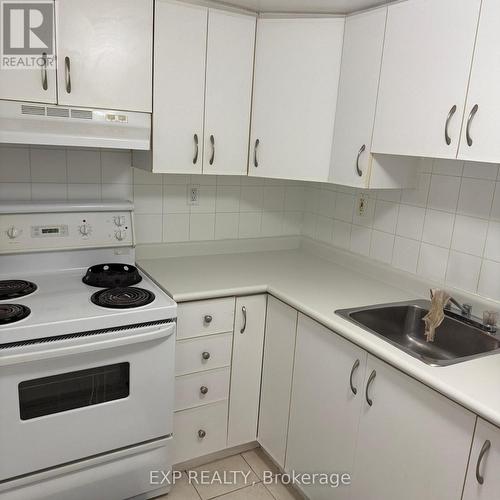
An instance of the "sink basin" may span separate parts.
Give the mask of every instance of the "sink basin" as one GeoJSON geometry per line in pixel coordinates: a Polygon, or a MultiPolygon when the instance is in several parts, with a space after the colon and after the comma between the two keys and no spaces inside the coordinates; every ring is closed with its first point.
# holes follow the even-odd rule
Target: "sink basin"
{"type": "Polygon", "coordinates": [[[446,316],[442,324],[437,328],[434,342],[427,342],[424,333],[424,324],[423,317],[427,314],[430,302],[423,300],[340,310],[335,312],[355,324],[376,335],[409,354],[430,365],[439,366],[444,366],[500,352],[500,340],[493,336],[473,326],[456,319],[446,316]]]}

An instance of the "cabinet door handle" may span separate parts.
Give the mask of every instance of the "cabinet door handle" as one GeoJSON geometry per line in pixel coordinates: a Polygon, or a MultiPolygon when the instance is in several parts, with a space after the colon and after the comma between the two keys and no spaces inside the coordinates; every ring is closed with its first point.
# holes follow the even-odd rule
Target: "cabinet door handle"
{"type": "Polygon", "coordinates": [[[259,166],[257,153],[260,142],[260,140],[258,139],[256,139],[254,147],[254,167],[258,168],[257,167],[259,166]]]}
{"type": "Polygon", "coordinates": [[[43,51],[42,55],[42,59],[43,63],[41,67],[42,86],[43,90],[47,90],[48,89],[47,70],[47,53],[43,51]]]}
{"type": "Polygon", "coordinates": [[[204,351],[202,354],[202,359],[205,360],[209,360],[211,356],[209,352],[208,351],[204,351]]]}
{"type": "Polygon", "coordinates": [[[376,376],[376,370],[373,370],[370,375],[367,382],[365,391],[365,395],[366,401],[369,406],[372,406],[373,402],[373,401],[369,396],[369,389],[372,383],[376,376]]]}
{"type": "Polygon", "coordinates": [[[472,146],[473,142],[472,138],[470,134],[470,130],[472,122],[479,108],[480,107],[476,104],[475,104],[470,113],[468,118],[466,130],[466,135],[467,143],[469,147],[472,146]]]}
{"type": "Polygon", "coordinates": [[[359,161],[362,154],[365,150],[366,149],[366,145],[364,143],[359,150],[357,155],[356,164],[356,169],[357,175],[361,177],[363,175],[363,171],[361,169],[359,165],[359,161]]]}
{"type": "Polygon", "coordinates": [[[70,59],[67,55],[65,58],[65,79],[66,91],[68,94],[71,93],[72,88],[71,85],[71,72],[70,59]]]}
{"type": "Polygon", "coordinates": [[[201,440],[202,439],[206,437],[206,431],[202,429],[201,428],[198,432],[198,436],[201,440]]]}
{"type": "Polygon", "coordinates": [[[201,386],[200,388],[200,392],[202,395],[206,395],[208,392],[208,387],[204,386],[201,386]]]}
{"type": "Polygon", "coordinates": [[[243,325],[241,329],[240,328],[240,333],[243,334],[245,332],[247,324],[247,311],[245,306],[242,307],[243,321],[243,325]]]}
{"type": "Polygon", "coordinates": [[[445,141],[447,145],[451,145],[451,138],[449,135],[449,124],[457,109],[457,105],[453,105],[448,114],[446,119],[445,126],[445,141]]]}
{"type": "Polygon", "coordinates": [[[208,324],[210,324],[211,323],[213,318],[212,317],[211,315],[205,315],[204,318],[204,322],[208,324]]]}
{"type": "Polygon", "coordinates": [[[476,466],[476,473],[475,471],[477,483],[478,482],[481,486],[484,482],[484,478],[480,473],[480,467],[485,454],[487,453],[491,446],[491,442],[488,440],[486,440],[483,445],[479,454],[476,466]]]}
{"type": "Polygon", "coordinates": [[[195,133],[193,137],[194,141],[195,149],[195,151],[193,159],[193,164],[196,164],[198,159],[199,149],[199,144],[198,135],[195,133]]]}
{"type": "Polygon", "coordinates": [[[349,380],[350,388],[353,394],[356,395],[357,393],[357,389],[353,384],[353,377],[355,372],[358,368],[360,365],[360,360],[358,359],[357,358],[353,365],[351,370],[349,380]]]}
{"type": "Polygon", "coordinates": [[[210,141],[212,149],[211,158],[210,156],[209,164],[212,165],[213,165],[215,156],[215,140],[213,135],[210,135],[210,141]]]}

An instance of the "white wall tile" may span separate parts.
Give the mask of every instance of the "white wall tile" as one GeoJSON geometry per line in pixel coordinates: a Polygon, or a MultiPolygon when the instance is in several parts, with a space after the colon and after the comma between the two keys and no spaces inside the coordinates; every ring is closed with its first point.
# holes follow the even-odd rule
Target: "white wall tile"
{"type": "Polygon", "coordinates": [[[401,194],[401,190],[395,189],[387,189],[385,190],[380,190],[376,191],[376,199],[379,200],[390,202],[398,203],[400,202],[401,194]]]}
{"type": "Polygon", "coordinates": [[[370,257],[378,261],[388,264],[390,264],[392,260],[392,255],[394,246],[395,236],[390,234],[374,230],[373,231],[371,237],[370,257]]]}
{"type": "Polygon", "coordinates": [[[338,247],[345,249],[349,249],[350,247],[351,233],[352,225],[340,220],[334,219],[333,228],[333,244],[338,247]]]}
{"type": "Polygon", "coordinates": [[[265,237],[276,236],[282,235],[283,227],[283,211],[274,211],[272,212],[264,211],[262,215],[261,235],[265,237]]]}
{"type": "Polygon", "coordinates": [[[474,217],[488,218],[490,214],[494,194],[495,184],[488,180],[463,178],[461,187],[457,213],[474,217]]]}
{"type": "Polygon", "coordinates": [[[486,242],[484,256],[487,260],[488,259],[500,262],[500,223],[491,221],[490,220],[489,224],[486,242]]]}
{"type": "MultiPolygon", "coordinates": [[[[287,186],[285,189],[285,211],[303,211],[305,206],[304,188],[301,186],[297,186],[287,186]]],[[[246,188],[242,187],[241,195],[241,199],[243,202],[243,193],[246,188]]],[[[329,216],[333,216],[333,213],[329,216]]]]}
{"type": "Polygon", "coordinates": [[[195,241],[214,240],[215,224],[215,214],[201,213],[197,213],[195,214],[191,214],[190,221],[190,240],[195,241]]]}
{"type": "MultiPolygon", "coordinates": [[[[173,184],[180,185],[186,185],[190,183],[191,181],[191,176],[186,174],[164,174],[163,177],[163,183],[167,185],[175,185],[173,184]]],[[[214,178],[211,176],[206,176],[212,178],[214,178]]],[[[192,176],[195,177],[197,176],[192,176]]]]}
{"type": "Polygon", "coordinates": [[[444,283],[446,273],[449,253],[449,249],[431,245],[423,242],[421,245],[417,271],[418,274],[425,278],[427,278],[440,283],[444,283]]]}
{"type": "Polygon", "coordinates": [[[162,174],[148,172],[139,168],[132,169],[133,179],[134,184],[151,184],[155,185],[162,184],[162,174]]]}
{"type": "Polygon", "coordinates": [[[162,185],[135,185],[133,189],[134,195],[135,214],[162,214],[162,185]]]}
{"type": "Polygon", "coordinates": [[[239,212],[240,198],[240,186],[224,185],[217,185],[216,202],[216,212],[239,212]]]}
{"type": "Polygon", "coordinates": [[[430,187],[431,175],[427,173],[420,173],[418,177],[418,181],[417,188],[413,189],[408,189],[402,190],[401,202],[406,204],[424,207],[427,205],[427,201],[430,187]]]}
{"type": "Polygon", "coordinates": [[[484,249],[488,227],[488,221],[481,219],[457,215],[455,222],[451,248],[453,249],[462,252],[482,257],[484,249]]]}
{"type": "Polygon", "coordinates": [[[368,256],[370,252],[371,237],[372,231],[371,229],[362,226],[352,225],[351,234],[350,250],[355,253],[363,255],[368,256]]]}
{"type": "Polygon", "coordinates": [[[449,255],[448,266],[446,277],[446,281],[448,285],[471,292],[475,292],[477,288],[481,264],[481,258],[458,252],[452,250],[449,255]]]}
{"type": "Polygon", "coordinates": [[[302,231],[303,217],[303,212],[285,212],[283,215],[283,235],[300,235],[302,231]]]}
{"type": "Polygon", "coordinates": [[[153,215],[155,214],[136,214],[134,218],[136,235],[136,241],[140,243],[158,243],[162,241],[162,214],[153,215]]]}
{"type": "Polygon", "coordinates": [[[31,181],[36,183],[40,182],[57,183],[67,183],[66,150],[62,149],[31,149],[30,157],[31,165],[31,181]]]}
{"type": "Polygon", "coordinates": [[[163,241],[168,243],[173,242],[184,242],[189,240],[190,215],[187,213],[174,213],[170,214],[164,214],[163,219],[163,241]]]}
{"type": "Polygon", "coordinates": [[[31,184],[26,182],[19,183],[7,182],[0,182],[0,201],[26,201],[31,199],[31,184]]]}
{"type": "Polygon", "coordinates": [[[102,183],[111,183],[132,184],[133,178],[131,163],[131,156],[129,152],[115,151],[101,151],[102,183]]]}
{"type": "Polygon", "coordinates": [[[375,211],[373,224],[373,228],[377,230],[386,232],[391,234],[395,234],[396,224],[397,222],[399,205],[396,203],[379,200],[377,199],[375,207],[375,211]]]}
{"type": "Polygon", "coordinates": [[[318,210],[318,214],[325,217],[333,218],[335,211],[336,193],[332,191],[326,189],[322,189],[319,195],[318,210]]]}
{"type": "Polygon", "coordinates": [[[345,222],[352,222],[355,202],[355,195],[338,192],[336,197],[335,208],[335,218],[345,222]]]}
{"type": "Polygon", "coordinates": [[[257,212],[262,210],[263,201],[264,187],[260,186],[242,186],[240,196],[240,212],[257,212]]]}
{"type": "Polygon", "coordinates": [[[32,183],[32,200],[49,200],[60,201],[67,200],[67,184],[51,183],[32,183]]]}
{"type": "Polygon", "coordinates": [[[30,165],[30,153],[28,148],[0,146],[0,182],[31,182],[30,165]]]}
{"type": "Polygon", "coordinates": [[[487,260],[484,260],[482,264],[478,289],[478,293],[482,296],[498,301],[500,301],[500,263],[487,260]]]}
{"type": "Polygon", "coordinates": [[[131,184],[104,184],[104,182],[101,186],[101,195],[103,200],[133,200],[133,192],[131,184]]]}
{"type": "Polygon", "coordinates": [[[304,214],[303,223],[303,234],[306,236],[313,238],[316,236],[317,215],[309,212],[305,212],[304,214]]]}
{"type": "Polygon", "coordinates": [[[234,239],[238,238],[239,222],[239,213],[217,213],[215,221],[215,240],[228,239],[234,239]]]}
{"type": "Polygon", "coordinates": [[[184,184],[175,184],[171,185],[169,184],[163,186],[163,212],[168,214],[177,213],[189,213],[190,207],[187,202],[188,192],[188,186],[184,184]]]}
{"type": "Polygon", "coordinates": [[[331,243],[333,239],[333,219],[319,215],[317,218],[315,238],[323,242],[331,243]]]}
{"type": "Polygon", "coordinates": [[[463,163],[462,161],[442,159],[434,159],[433,163],[432,172],[436,174],[448,175],[455,176],[461,176],[463,171],[463,163]]]}
{"type": "Polygon", "coordinates": [[[405,271],[412,273],[416,272],[420,244],[418,241],[402,237],[396,236],[394,246],[392,265],[396,268],[405,271]]]}
{"type": "MultiPolygon", "coordinates": [[[[229,175],[225,175],[221,176],[216,176],[216,184],[219,186],[240,186],[241,184],[241,176],[229,175]]],[[[204,179],[205,178],[210,176],[203,175],[204,179]]]]}
{"type": "Polygon", "coordinates": [[[280,186],[264,186],[263,202],[263,206],[264,210],[275,211],[284,210],[285,188],[280,186]]]}
{"type": "Polygon", "coordinates": [[[428,207],[434,209],[451,212],[455,212],[457,206],[461,180],[461,178],[441,175],[433,175],[431,177],[431,181],[428,200],[428,207]]]}
{"type": "Polygon", "coordinates": [[[68,184],[68,200],[101,200],[101,184],[87,184],[79,183],[77,184],[68,184]]]}
{"type": "Polygon", "coordinates": [[[262,212],[254,213],[256,212],[248,212],[246,213],[240,213],[239,226],[239,238],[252,238],[260,236],[262,219],[262,212]]]}
{"type": "Polygon", "coordinates": [[[67,163],[68,183],[101,184],[101,165],[100,152],[96,150],[71,149],[67,151],[67,163]]]}
{"type": "Polygon", "coordinates": [[[496,180],[499,172],[499,168],[497,164],[493,164],[478,162],[465,162],[463,174],[464,177],[470,177],[474,178],[483,179],[496,180]]]}
{"type": "Polygon", "coordinates": [[[420,240],[422,236],[425,214],[425,209],[421,207],[410,206],[401,204],[399,210],[396,232],[399,236],[420,240]]]}
{"type": "Polygon", "coordinates": [[[423,231],[422,241],[444,247],[449,247],[451,243],[451,238],[452,238],[455,216],[454,214],[433,210],[427,210],[426,212],[423,231]]]}

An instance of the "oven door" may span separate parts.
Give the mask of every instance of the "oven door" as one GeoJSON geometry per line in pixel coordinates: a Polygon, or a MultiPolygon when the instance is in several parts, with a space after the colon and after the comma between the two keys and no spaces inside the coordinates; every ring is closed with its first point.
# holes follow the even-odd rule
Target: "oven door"
{"type": "Polygon", "coordinates": [[[43,342],[0,349],[0,481],[95,455],[166,436],[172,433],[175,332],[175,322],[163,322],[131,328],[121,328],[83,334],[43,342]]]}

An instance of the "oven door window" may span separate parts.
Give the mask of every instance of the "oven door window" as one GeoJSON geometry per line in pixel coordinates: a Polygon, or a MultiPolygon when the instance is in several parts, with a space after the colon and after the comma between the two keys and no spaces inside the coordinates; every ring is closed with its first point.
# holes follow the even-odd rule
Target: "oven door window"
{"type": "Polygon", "coordinates": [[[38,417],[67,411],[83,407],[101,404],[106,402],[129,397],[130,373],[130,366],[128,362],[65,373],[21,382],[18,387],[19,391],[20,416],[23,421],[38,417]]]}

